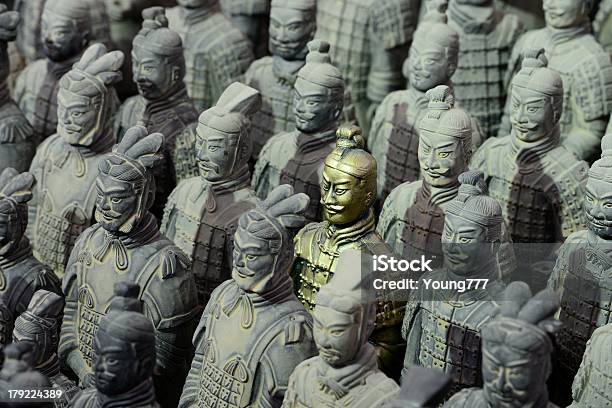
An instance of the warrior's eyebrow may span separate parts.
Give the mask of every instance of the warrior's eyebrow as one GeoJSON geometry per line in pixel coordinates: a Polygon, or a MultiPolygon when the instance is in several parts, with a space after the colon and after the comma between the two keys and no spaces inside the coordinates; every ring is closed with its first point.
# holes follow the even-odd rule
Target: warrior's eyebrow
{"type": "Polygon", "coordinates": [[[454,141],[450,141],[445,143],[444,143],[434,146],[435,148],[440,149],[447,148],[452,146],[456,143],[454,141]]]}

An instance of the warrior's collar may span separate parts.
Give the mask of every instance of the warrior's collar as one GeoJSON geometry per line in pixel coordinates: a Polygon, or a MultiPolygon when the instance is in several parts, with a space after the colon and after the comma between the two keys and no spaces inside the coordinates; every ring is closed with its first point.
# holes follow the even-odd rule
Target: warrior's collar
{"type": "Polygon", "coordinates": [[[55,352],[47,361],[42,363],[40,366],[36,367],[36,370],[40,372],[47,377],[50,378],[59,374],[60,374],[60,371],[58,355],[55,352]]]}
{"type": "Polygon", "coordinates": [[[549,27],[544,28],[548,33],[554,45],[558,45],[574,39],[581,36],[586,35],[591,33],[591,25],[590,21],[585,21],[584,23],[578,26],[560,29],[549,27]]]}
{"type": "Polygon", "coordinates": [[[248,166],[245,164],[240,170],[235,173],[231,179],[214,182],[211,182],[201,177],[199,178],[200,182],[199,188],[194,188],[190,195],[191,202],[196,202],[206,193],[206,212],[213,212],[217,209],[216,197],[232,193],[250,187],[250,174],[248,166]]]}
{"type": "Polygon", "coordinates": [[[550,134],[534,142],[526,142],[519,139],[518,138],[513,130],[511,134],[511,143],[510,148],[516,164],[520,166],[530,164],[537,161],[559,145],[560,139],[560,131],[559,126],[556,126],[550,134]]]}
{"type": "Polygon", "coordinates": [[[325,222],[324,226],[325,230],[325,235],[329,241],[325,245],[336,247],[343,243],[347,242],[356,241],[374,230],[375,226],[374,214],[372,209],[370,208],[359,220],[346,226],[344,225],[337,225],[325,222]]]}
{"type": "Polygon", "coordinates": [[[6,103],[11,100],[10,92],[7,84],[5,80],[3,83],[0,83],[0,106],[2,106],[6,103]]]}
{"type": "Polygon", "coordinates": [[[457,196],[460,184],[458,183],[448,187],[434,187],[423,181],[422,185],[417,194],[417,202],[426,202],[432,204],[440,204],[448,202],[453,199],[457,196]]]}
{"type": "Polygon", "coordinates": [[[182,81],[171,93],[163,96],[163,97],[153,100],[149,100],[143,97],[142,98],[145,106],[145,110],[143,115],[144,119],[149,118],[158,113],[169,110],[182,103],[189,102],[190,100],[185,86],[182,81]]]}
{"type": "Polygon", "coordinates": [[[113,130],[111,126],[105,126],[105,128],[97,135],[93,139],[91,145],[74,145],[67,142],[60,136],[61,144],[60,142],[55,150],[54,148],[55,157],[60,158],[58,162],[62,162],[66,160],[70,154],[77,154],[85,157],[89,157],[109,152],[112,148],[116,141],[113,130]]]}
{"type": "Polygon", "coordinates": [[[160,236],[159,230],[157,226],[157,222],[154,216],[150,212],[146,212],[141,222],[134,226],[130,232],[126,234],[120,233],[105,232],[105,241],[117,241],[128,249],[144,245],[154,240],[160,236]]]}
{"type": "Polygon", "coordinates": [[[6,246],[10,253],[6,254],[0,254],[0,268],[4,268],[6,269],[18,264],[24,260],[32,255],[32,249],[28,238],[24,236],[21,240],[16,246],[10,245],[6,246]]]}
{"type": "Polygon", "coordinates": [[[336,140],[336,131],[334,130],[338,127],[335,127],[326,131],[319,133],[306,134],[298,131],[296,155],[303,155],[320,149],[323,147],[328,145],[336,140]]]}
{"type": "Polygon", "coordinates": [[[58,62],[53,61],[47,58],[47,71],[54,75],[58,81],[65,74],[72,69],[73,64],[81,58],[82,54],[79,54],[75,56],[64,61],[58,62]]]}
{"type": "Polygon", "coordinates": [[[206,5],[196,8],[187,8],[179,6],[182,12],[186,24],[192,25],[196,24],[206,19],[211,15],[216,12],[220,12],[221,10],[218,1],[213,1],[212,4],[206,5]]]}
{"type": "Polygon", "coordinates": [[[365,383],[365,378],[369,372],[377,370],[377,363],[375,349],[371,344],[366,342],[359,351],[355,360],[347,365],[339,368],[333,367],[326,363],[322,358],[318,357],[318,377],[317,379],[320,390],[326,393],[331,394],[337,399],[341,399],[349,393],[352,388],[365,383]]]}
{"type": "MultiPolygon", "coordinates": [[[[586,240],[587,244],[591,247],[596,249],[597,251],[609,256],[612,263],[612,241],[607,240],[599,236],[589,229],[587,229],[586,240]]],[[[573,243],[568,245],[574,245],[573,243]]]]}
{"type": "Polygon", "coordinates": [[[448,7],[448,12],[450,19],[456,23],[466,34],[487,34],[493,31],[496,25],[496,17],[495,8],[488,6],[457,5],[453,0],[448,7]]]}
{"type": "Polygon", "coordinates": [[[305,65],[305,60],[299,60],[289,61],[282,58],[278,56],[272,56],[272,68],[274,75],[286,85],[289,86],[293,86],[297,78],[298,71],[305,65]]]}
{"type": "Polygon", "coordinates": [[[149,378],[142,383],[126,393],[119,395],[110,397],[96,391],[96,399],[100,408],[113,408],[140,407],[150,405],[155,405],[155,395],[152,378],[149,378]]]}

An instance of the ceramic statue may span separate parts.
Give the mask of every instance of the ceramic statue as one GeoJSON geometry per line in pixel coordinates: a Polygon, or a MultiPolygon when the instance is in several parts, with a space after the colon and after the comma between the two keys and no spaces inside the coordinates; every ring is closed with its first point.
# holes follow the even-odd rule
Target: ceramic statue
{"type": "Polygon", "coordinates": [[[213,290],[220,284],[231,277],[233,244],[233,237],[240,215],[254,206],[257,200],[249,186],[250,175],[248,164],[252,149],[251,131],[251,118],[261,105],[261,98],[258,91],[240,83],[234,83],[223,93],[216,105],[200,115],[195,148],[198,161],[199,175],[181,182],[169,197],[160,231],[178,246],[191,260],[191,269],[197,283],[199,303],[203,306],[207,303],[213,290]]]}

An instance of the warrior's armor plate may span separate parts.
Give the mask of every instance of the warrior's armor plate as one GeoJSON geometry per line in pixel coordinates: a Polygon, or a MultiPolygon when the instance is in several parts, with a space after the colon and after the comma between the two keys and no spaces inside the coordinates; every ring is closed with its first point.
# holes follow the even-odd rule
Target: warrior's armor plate
{"type": "Polygon", "coordinates": [[[12,338],[12,328],[14,324],[14,319],[10,311],[4,302],[2,296],[0,296],[0,352],[3,352],[3,347],[11,342],[12,338]]]}
{"type": "Polygon", "coordinates": [[[186,70],[185,83],[196,108],[200,112],[213,106],[227,86],[241,78],[254,60],[251,43],[231,22],[226,16],[222,14],[218,5],[190,11],[179,6],[165,10],[169,21],[169,28],[177,32],[181,36],[185,52],[186,70]]]}
{"type": "Polygon", "coordinates": [[[96,197],[96,187],[95,180],[98,174],[98,164],[103,158],[103,154],[112,147],[113,138],[100,139],[99,143],[107,146],[98,146],[101,150],[96,152],[88,147],[75,147],[68,144],[57,134],[46,139],[40,146],[30,168],[37,181],[34,191],[34,195],[28,206],[29,214],[28,236],[33,239],[34,253],[39,260],[52,268],[58,276],[62,277],[71,252],[77,239],[82,232],[94,223],[94,212],[96,197]]]}
{"type": "MultiPolygon", "coordinates": [[[[496,302],[492,299],[492,293],[500,288],[496,284],[493,290],[493,282],[487,289],[474,294],[466,293],[453,299],[446,295],[448,291],[436,293],[422,288],[419,300],[416,296],[408,300],[401,334],[407,342],[406,359],[404,363],[405,370],[413,364],[431,368],[438,368],[451,376],[452,385],[447,394],[447,398],[464,388],[482,385],[481,350],[480,328],[490,320],[497,306],[496,302]]],[[[435,281],[448,280],[444,271],[436,271],[425,276],[435,281]]]]}
{"type": "MultiPolygon", "coordinates": [[[[5,101],[0,108],[0,172],[9,167],[15,168],[18,172],[23,172],[28,170],[32,159],[36,150],[37,141],[34,137],[34,131],[15,102],[10,99],[7,95],[5,101]]],[[[0,94],[4,91],[0,89],[0,94]]],[[[3,90],[7,93],[8,95],[8,90],[3,90]]]]}
{"type": "Polygon", "coordinates": [[[232,266],[233,240],[239,217],[245,212],[255,207],[256,200],[246,183],[237,183],[225,189],[217,189],[209,185],[198,176],[185,181],[174,190],[167,203],[161,228],[161,232],[178,246],[191,260],[191,269],[197,283],[199,303],[206,306],[213,290],[220,284],[231,277],[232,266]]]}
{"type": "Polygon", "coordinates": [[[53,401],[54,407],[57,408],[64,408],[73,407],[70,403],[79,391],[80,390],[75,384],[62,373],[58,372],[57,374],[49,377],[51,385],[54,389],[62,391],[61,397],[53,401]]]}
{"type": "MultiPolygon", "coordinates": [[[[465,389],[454,395],[444,406],[444,408],[490,408],[491,406],[485,397],[482,389],[478,388],[472,388],[468,389],[465,389]]],[[[537,407],[546,408],[559,408],[555,404],[545,401],[542,404],[537,404],[537,407]]]]}
{"type": "Polygon", "coordinates": [[[523,152],[518,154],[525,156],[522,164],[517,163],[517,153],[513,150],[511,136],[487,140],[472,159],[470,167],[484,172],[489,187],[489,195],[499,201],[502,205],[503,215],[513,242],[518,243],[541,243],[562,241],[572,233],[585,228],[585,216],[582,209],[581,200],[585,193],[588,165],[583,161],[578,160],[573,153],[563,146],[558,146],[544,152],[523,152]]]}
{"type": "Polygon", "coordinates": [[[481,26],[477,24],[471,24],[471,17],[463,16],[459,5],[449,6],[449,26],[459,33],[461,46],[459,50],[458,65],[452,79],[458,104],[476,118],[482,127],[486,138],[497,135],[506,100],[506,90],[505,77],[512,48],[523,31],[518,17],[512,14],[506,14],[499,11],[494,11],[489,21],[481,26]]]}
{"type": "MultiPolygon", "coordinates": [[[[331,46],[332,62],[341,69],[346,86],[356,106],[359,123],[365,122],[363,115],[369,106],[368,99],[381,100],[377,97],[367,98],[381,91],[385,94],[402,86],[401,80],[397,84],[393,78],[373,78],[371,70],[372,66],[372,47],[383,47],[387,50],[410,44],[418,11],[418,2],[413,0],[323,0],[317,2],[317,31],[315,37],[329,42],[331,46]],[[378,85],[389,86],[389,79],[395,89],[372,89],[378,85]]],[[[401,78],[401,74],[396,75],[401,78]]]]}
{"type": "Polygon", "coordinates": [[[139,298],[144,303],[144,313],[152,322],[155,328],[157,366],[162,376],[166,379],[181,372],[187,366],[190,352],[189,337],[193,328],[192,321],[200,310],[196,304],[195,287],[191,274],[187,272],[188,260],[177,247],[158,233],[154,217],[149,214],[139,227],[123,239],[112,238],[97,224],[89,228],[79,237],[71,256],[63,283],[66,300],[59,350],[60,357],[65,364],[69,353],[76,350],[80,353],[87,367],[91,371],[93,352],[93,340],[98,328],[101,317],[107,314],[110,301],[113,296],[113,283],[120,281],[133,281],[141,287],[139,298]]]}
{"type": "Polygon", "coordinates": [[[213,408],[275,407],[280,405],[287,387],[288,378],[298,364],[317,353],[312,336],[312,326],[310,317],[288,288],[284,298],[271,302],[262,297],[243,292],[231,279],[218,287],[213,293],[194,336],[195,356],[179,404],[180,408],[213,408]],[[233,336],[231,343],[222,341],[228,333],[241,333],[233,336]]]}
{"type": "MultiPolygon", "coordinates": [[[[20,245],[6,257],[0,256],[0,295],[13,319],[16,318],[27,309],[33,294],[38,290],[42,289],[56,293],[61,295],[61,284],[57,276],[47,267],[35,259],[32,253],[30,245],[27,238],[22,238],[20,245]]],[[[8,333],[12,333],[14,321],[12,319],[8,329],[8,333]]]]}
{"type": "Polygon", "coordinates": [[[60,63],[56,63],[46,59],[38,60],[29,65],[22,71],[17,80],[14,91],[14,98],[26,118],[33,127],[35,140],[40,141],[56,132],[57,122],[57,94],[59,90],[59,79],[70,70],[77,57],[72,60],[60,63]]]}
{"type": "Polygon", "coordinates": [[[297,72],[304,63],[295,66],[296,70],[292,73],[288,72],[278,72],[274,65],[274,58],[268,56],[254,62],[245,74],[244,83],[258,90],[262,97],[262,105],[260,109],[252,118],[253,157],[258,158],[261,150],[267,141],[273,136],[279,133],[295,130],[295,122],[293,110],[294,92],[293,86],[297,77],[297,72]]]}
{"type": "Polygon", "coordinates": [[[252,188],[260,199],[265,199],[272,190],[282,184],[292,185],[295,193],[306,193],[310,198],[310,203],[304,215],[308,219],[315,222],[322,220],[322,208],[320,204],[322,172],[325,158],[334,150],[336,141],[335,130],[316,135],[304,134],[296,130],[290,133],[282,133],[275,136],[267,142],[263,149],[255,167],[252,184],[252,188]]]}

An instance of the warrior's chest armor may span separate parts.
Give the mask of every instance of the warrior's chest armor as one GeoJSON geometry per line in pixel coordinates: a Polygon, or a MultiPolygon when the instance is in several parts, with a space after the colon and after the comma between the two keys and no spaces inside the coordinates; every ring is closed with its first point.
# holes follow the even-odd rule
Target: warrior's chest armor
{"type": "Polygon", "coordinates": [[[92,224],[96,198],[95,185],[95,180],[98,174],[98,163],[102,160],[103,155],[90,156],[86,157],[76,152],[72,152],[65,158],[57,158],[52,152],[46,160],[40,172],[41,178],[38,182],[39,188],[39,196],[36,219],[31,221],[35,226],[34,246],[36,255],[42,262],[50,266],[58,275],[62,276],[76,240],[80,234],[92,224]],[[67,183],[71,184],[69,188],[65,188],[67,183]]]}
{"type": "Polygon", "coordinates": [[[426,301],[422,303],[421,337],[420,348],[418,358],[421,366],[441,369],[451,376],[453,384],[448,394],[450,396],[461,389],[481,385],[481,341],[479,333],[481,326],[489,320],[495,304],[489,300],[473,300],[469,301],[426,301]]]}
{"type": "Polygon", "coordinates": [[[53,389],[62,391],[62,396],[54,401],[54,408],[66,408],[70,407],[70,402],[76,395],[80,390],[72,381],[67,378],[64,374],[58,373],[58,374],[49,378],[53,389]]]}
{"type": "Polygon", "coordinates": [[[568,244],[576,247],[570,255],[563,288],[563,293],[559,318],[565,325],[557,336],[560,356],[559,363],[570,372],[575,374],[579,367],[588,341],[594,330],[612,322],[612,259],[602,251],[588,243],[583,244],[568,244]]]}

